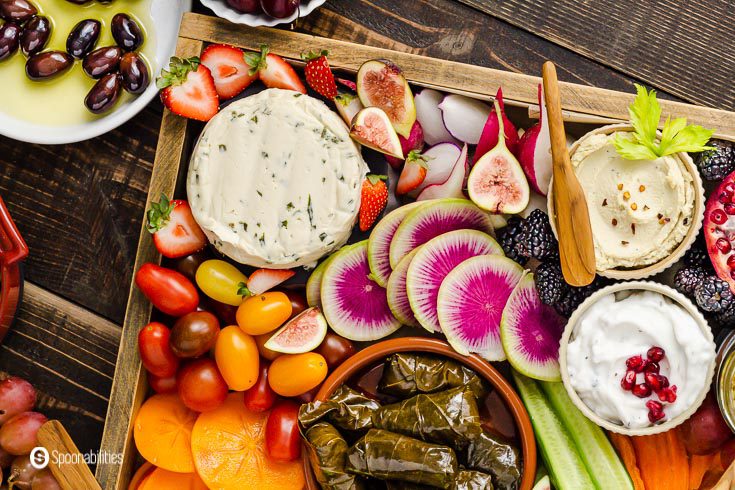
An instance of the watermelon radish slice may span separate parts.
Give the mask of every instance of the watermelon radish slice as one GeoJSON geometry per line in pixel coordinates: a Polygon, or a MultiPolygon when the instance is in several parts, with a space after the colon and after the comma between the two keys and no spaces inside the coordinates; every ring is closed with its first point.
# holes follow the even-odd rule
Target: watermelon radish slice
{"type": "Polygon", "coordinates": [[[410,305],[415,317],[424,328],[431,332],[440,332],[441,330],[437,314],[437,297],[442,282],[450,271],[465,260],[473,256],[495,254],[504,255],[501,247],[491,236],[476,230],[461,229],[443,234],[427,242],[415,255],[408,268],[406,280],[406,289],[410,305]]]}
{"type": "Polygon", "coordinates": [[[396,331],[402,325],[392,314],[387,302],[386,291],[370,278],[370,272],[367,256],[367,239],[355,244],[344,247],[332,256],[322,278],[321,292],[322,308],[328,323],[335,332],[353,341],[370,341],[380,339],[396,331]]]}
{"type": "Polygon", "coordinates": [[[565,322],[558,316],[553,308],[541,302],[536,289],[532,273],[527,272],[521,279],[509,298],[503,313],[500,326],[501,341],[509,362],[516,370],[529,377],[544,381],[561,381],[558,356],[560,340],[565,322]]]}
{"type": "Polygon", "coordinates": [[[411,309],[409,300],[406,291],[406,277],[409,265],[417,252],[422,247],[419,247],[411,252],[400,261],[397,266],[392,272],[388,281],[386,289],[389,307],[394,315],[402,324],[417,327],[421,327],[411,309]]]}
{"type": "Polygon", "coordinates": [[[392,211],[380,220],[373,229],[368,240],[368,260],[373,280],[381,286],[385,288],[392,270],[389,259],[389,254],[390,244],[397,228],[408,214],[408,213],[424,203],[419,203],[415,202],[400,207],[392,211]]]}
{"type": "Polygon", "coordinates": [[[523,268],[511,259],[497,255],[488,255],[469,258],[449,272],[439,288],[437,303],[437,316],[442,330],[451,346],[459,353],[465,355],[476,353],[488,361],[502,361],[506,358],[500,338],[500,322],[505,305],[524,272],[523,268]]]}
{"type": "Polygon", "coordinates": [[[317,306],[321,307],[321,288],[322,278],[327,265],[331,258],[330,256],[320,263],[311,273],[307,281],[305,289],[307,301],[307,304],[312,307],[317,306]]]}
{"type": "Polygon", "coordinates": [[[493,234],[492,224],[488,214],[476,206],[471,201],[464,199],[448,198],[426,201],[430,204],[419,207],[408,214],[399,226],[394,235],[390,245],[389,260],[391,267],[395,268],[400,260],[412,250],[434,238],[446,232],[462,229],[471,229],[493,234]]]}
{"type": "Polygon", "coordinates": [[[325,338],[328,326],[326,320],[318,307],[312,307],[304,311],[289,321],[272,335],[269,340],[265,343],[265,347],[273,351],[288,354],[296,354],[308,352],[317,348],[325,338]]]}

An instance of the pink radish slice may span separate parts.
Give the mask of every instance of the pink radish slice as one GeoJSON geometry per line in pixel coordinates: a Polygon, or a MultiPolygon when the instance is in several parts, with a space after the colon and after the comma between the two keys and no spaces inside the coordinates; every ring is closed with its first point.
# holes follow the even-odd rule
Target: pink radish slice
{"type": "Polygon", "coordinates": [[[500,323],[504,307],[514,288],[523,275],[523,268],[510,259],[496,255],[474,257],[466,260],[449,272],[439,288],[437,303],[437,314],[440,326],[448,341],[457,352],[464,355],[475,353],[489,361],[502,361],[506,358],[500,338],[500,323]]]}
{"type": "Polygon", "coordinates": [[[408,269],[413,258],[420,248],[415,249],[401,260],[391,274],[387,283],[386,290],[389,308],[393,314],[402,324],[417,327],[421,327],[412,312],[406,290],[406,277],[408,269]]]}
{"type": "Polygon", "coordinates": [[[544,102],[542,86],[539,85],[538,90],[540,113],[540,121],[526,131],[519,141],[517,156],[532,188],[542,195],[547,196],[552,174],[552,161],[550,137],[548,126],[548,119],[544,102]]]}
{"type": "MultiPolygon", "coordinates": [[[[420,122],[416,120],[407,139],[399,134],[399,140],[401,144],[404,156],[407,157],[410,151],[415,150],[422,151],[425,144],[423,131],[420,122]]],[[[391,166],[395,169],[399,169],[405,161],[392,156],[386,155],[386,159],[391,166]]]]}
{"type": "Polygon", "coordinates": [[[355,92],[357,91],[357,85],[354,81],[342,78],[336,78],[337,82],[355,92]]]}
{"type": "Polygon", "coordinates": [[[425,188],[431,185],[444,183],[449,178],[455,163],[460,156],[461,152],[459,145],[449,142],[436,144],[422,153],[427,160],[427,172],[423,182],[414,190],[409,193],[410,196],[415,197],[425,188]]]}
{"type": "Polygon", "coordinates": [[[440,184],[434,184],[427,187],[419,194],[417,201],[444,198],[464,198],[463,188],[466,176],[469,170],[468,159],[468,146],[465,144],[459,157],[455,163],[451,172],[446,181],[440,184]]]}
{"type": "MultiPolygon", "coordinates": [[[[483,155],[492,149],[497,145],[500,130],[499,125],[498,117],[494,109],[486,120],[474,157],[475,163],[483,155]]],[[[519,138],[517,130],[513,124],[507,117],[505,113],[502,92],[502,88],[499,88],[496,96],[503,118],[506,147],[515,155],[517,155],[519,138]]]]}
{"type": "Polygon", "coordinates": [[[460,95],[451,94],[444,97],[439,106],[442,112],[442,118],[444,125],[452,136],[466,143],[474,145],[478,144],[485,123],[493,107],[481,101],[460,95]]]}
{"type": "Polygon", "coordinates": [[[442,118],[442,112],[438,107],[445,95],[435,90],[429,89],[423,89],[419,94],[415,96],[415,103],[417,115],[417,119],[423,128],[425,141],[429,145],[435,145],[444,142],[453,142],[458,143],[447,130],[444,125],[442,118]]]}

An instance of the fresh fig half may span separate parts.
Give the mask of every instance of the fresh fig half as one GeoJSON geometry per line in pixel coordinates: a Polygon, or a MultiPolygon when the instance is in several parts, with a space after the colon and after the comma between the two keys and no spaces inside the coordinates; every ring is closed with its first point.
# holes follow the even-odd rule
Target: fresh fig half
{"type": "Polygon", "coordinates": [[[706,205],[703,225],[708,254],[719,278],[727,282],[731,290],[735,292],[735,171],[725,178],[715,191],[710,196],[706,205]]]}
{"type": "Polygon", "coordinates": [[[403,136],[408,138],[416,118],[416,110],[413,95],[409,85],[398,66],[389,61],[379,60],[371,60],[364,63],[360,68],[357,75],[357,94],[365,107],[377,107],[384,110],[396,131],[403,136]]]}
{"type": "MultiPolygon", "coordinates": [[[[496,214],[516,214],[522,212],[528,204],[530,196],[530,188],[523,170],[518,161],[506,146],[505,138],[498,138],[498,143],[494,148],[482,156],[475,164],[470,173],[467,186],[470,199],[480,208],[496,214]]],[[[504,134],[504,125],[502,116],[499,120],[499,134],[504,134]]],[[[502,114],[497,99],[494,103],[496,114],[502,114]]]]}
{"type": "Polygon", "coordinates": [[[397,134],[386,114],[382,109],[375,107],[364,108],[354,116],[350,135],[353,139],[362,145],[377,151],[400,159],[404,158],[400,142],[397,134]]]}

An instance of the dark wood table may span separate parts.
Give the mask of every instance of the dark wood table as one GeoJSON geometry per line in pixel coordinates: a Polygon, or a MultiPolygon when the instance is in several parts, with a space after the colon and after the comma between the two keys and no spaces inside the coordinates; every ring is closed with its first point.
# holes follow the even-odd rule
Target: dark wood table
{"type": "MultiPolygon", "coordinates": [[[[162,112],[161,104],[157,100],[125,125],[101,137],[74,145],[46,146],[26,144],[0,137],[0,191],[32,252],[27,261],[25,298],[14,329],[0,347],[0,374],[20,375],[32,381],[41,392],[40,410],[64,423],[82,451],[98,448],[103,428],[135,253],[162,112]]],[[[512,71],[538,75],[543,60],[554,60],[563,80],[632,92],[634,80],[656,87],[663,96],[728,110],[735,110],[735,0],[610,1],[534,0],[330,0],[323,8],[296,23],[295,29],[310,33],[512,71]]],[[[197,4],[196,11],[209,12],[197,4]]]]}

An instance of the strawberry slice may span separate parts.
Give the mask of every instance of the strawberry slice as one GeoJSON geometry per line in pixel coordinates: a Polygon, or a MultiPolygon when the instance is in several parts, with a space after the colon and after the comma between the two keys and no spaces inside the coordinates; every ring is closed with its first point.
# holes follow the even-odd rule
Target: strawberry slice
{"type": "Polygon", "coordinates": [[[155,246],[162,255],[169,258],[177,258],[189,255],[203,249],[207,244],[206,236],[194,219],[188,202],[184,200],[169,200],[166,195],[162,194],[159,203],[153,202],[147,213],[147,230],[152,234],[155,246]]]}
{"type": "Polygon", "coordinates": [[[205,49],[201,56],[201,63],[209,69],[213,77],[216,90],[220,100],[224,100],[229,99],[237,95],[247,88],[252,82],[258,78],[257,74],[249,74],[250,67],[245,61],[244,56],[244,52],[238,48],[232,46],[220,44],[212,44],[205,49]]]}
{"type": "Polygon", "coordinates": [[[187,118],[203,121],[208,121],[219,111],[219,101],[212,76],[210,70],[200,62],[199,58],[195,57],[184,59],[171,57],[169,70],[163,70],[156,83],[160,91],[160,96],[163,103],[170,111],[187,118]]]}
{"type": "Polygon", "coordinates": [[[337,86],[327,58],[328,54],[328,50],[323,50],[317,53],[313,52],[306,53],[302,53],[301,57],[306,63],[304,70],[305,77],[308,84],[312,89],[327,99],[332,100],[338,95],[337,86]]]}
{"type": "Polygon", "coordinates": [[[294,69],[282,57],[269,53],[268,45],[261,45],[261,53],[247,52],[244,56],[245,61],[250,67],[250,75],[259,75],[262,82],[269,88],[277,88],[296,91],[305,94],[306,89],[294,69]]]}
{"type": "Polygon", "coordinates": [[[247,289],[251,295],[259,295],[279,285],[295,275],[295,271],[287,269],[280,270],[270,269],[258,269],[251,274],[247,282],[247,289]]]}
{"type": "Polygon", "coordinates": [[[363,182],[361,190],[361,203],[359,213],[359,227],[361,231],[366,231],[373,226],[387,205],[388,197],[388,189],[386,183],[387,177],[383,175],[368,174],[363,182]]]}
{"type": "Polygon", "coordinates": [[[408,155],[396,186],[396,194],[405,194],[417,188],[424,180],[426,176],[428,167],[427,159],[419,152],[415,150],[411,150],[408,155]]]}

